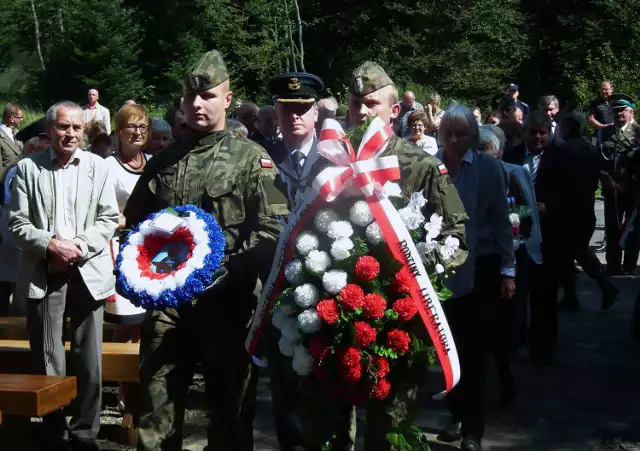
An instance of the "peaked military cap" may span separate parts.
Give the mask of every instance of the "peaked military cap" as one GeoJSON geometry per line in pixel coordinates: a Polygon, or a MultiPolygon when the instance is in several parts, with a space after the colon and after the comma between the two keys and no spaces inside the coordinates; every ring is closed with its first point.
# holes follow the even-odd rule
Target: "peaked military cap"
{"type": "Polygon", "coordinates": [[[213,88],[230,78],[221,53],[216,50],[212,50],[204,54],[186,73],[184,77],[183,83],[185,90],[195,92],[202,92],[213,88]]]}
{"type": "Polygon", "coordinates": [[[394,83],[383,68],[376,63],[367,61],[354,70],[349,90],[354,95],[361,97],[369,94],[389,85],[394,85],[394,83]]]}
{"type": "Polygon", "coordinates": [[[324,88],[324,83],[320,78],[312,74],[304,72],[291,72],[277,75],[270,79],[267,85],[267,90],[274,98],[276,102],[283,103],[311,103],[318,100],[324,88]]]}
{"type": "Polygon", "coordinates": [[[609,96],[609,100],[612,109],[617,110],[622,110],[626,108],[630,108],[635,109],[636,107],[635,102],[632,97],[626,94],[620,93],[616,93],[609,96]]]}

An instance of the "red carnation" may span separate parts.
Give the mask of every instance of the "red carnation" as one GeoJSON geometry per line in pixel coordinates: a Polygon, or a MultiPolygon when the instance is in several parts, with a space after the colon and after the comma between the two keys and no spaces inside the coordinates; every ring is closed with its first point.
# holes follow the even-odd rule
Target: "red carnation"
{"type": "Polygon", "coordinates": [[[340,372],[343,378],[344,379],[349,382],[357,382],[361,377],[362,374],[361,365],[350,367],[342,367],[340,372]]]}
{"type": "Polygon", "coordinates": [[[411,320],[416,314],[418,310],[417,306],[415,302],[412,298],[407,297],[407,298],[400,299],[395,302],[392,307],[393,311],[397,313],[399,320],[405,322],[411,320]]]}
{"type": "Polygon", "coordinates": [[[343,367],[353,367],[360,366],[361,356],[360,350],[353,346],[349,346],[349,347],[341,349],[338,353],[339,360],[343,367]]]}
{"type": "Polygon", "coordinates": [[[404,331],[397,329],[393,329],[387,333],[387,338],[386,343],[389,348],[396,352],[400,354],[405,353],[409,350],[409,344],[411,343],[411,339],[408,333],[404,331]]]}
{"type": "Polygon", "coordinates": [[[358,309],[363,307],[364,303],[364,297],[365,297],[363,289],[359,285],[353,284],[348,284],[340,291],[339,296],[339,300],[343,307],[349,310],[354,311],[358,309]]]}
{"type": "Polygon", "coordinates": [[[379,294],[367,294],[364,300],[363,311],[365,316],[370,319],[381,319],[384,317],[384,313],[387,306],[386,300],[379,294]]]}
{"type": "Polygon", "coordinates": [[[391,388],[391,384],[387,379],[381,378],[377,382],[371,394],[371,397],[376,400],[383,400],[388,397],[391,388]]]}
{"type": "Polygon", "coordinates": [[[312,356],[316,362],[320,362],[328,356],[330,351],[329,347],[329,343],[327,339],[324,335],[320,334],[314,334],[311,338],[309,347],[309,351],[312,356]]]}
{"type": "Polygon", "coordinates": [[[392,279],[392,289],[397,293],[409,293],[413,282],[414,278],[405,266],[400,271],[395,274],[392,279]]]}
{"type": "Polygon", "coordinates": [[[379,275],[380,271],[380,264],[374,257],[370,256],[360,256],[356,261],[354,271],[355,276],[359,279],[368,282],[373,280],[379,275]]]}
{"type": "Polygon", "coordinates": [[[390,371],[390,365],[388,360],[384,357],[377,355],[375,355],[369,362],[370,365],[374,365],[377,369],[375,371],[370,367],[371,371],[374,371],[377,379],[381,379],[387,376],[390,371]]]}
{"type": "Polygon", "coordinates": [[[335,324],[340,316],[340,311],[338,305],[334,299],[326,299],[319,302],[316,307],[318,315],[325,323],[330,324],[335,324]]]}
{"type": "Polygon", "coordinates": [[[377,331],[371,325],[363,321],[359,321],[354,323],[355,329],[355,339],[358,346],[363,347],[367,346],[375,342],[376,340],[377,331]]]}

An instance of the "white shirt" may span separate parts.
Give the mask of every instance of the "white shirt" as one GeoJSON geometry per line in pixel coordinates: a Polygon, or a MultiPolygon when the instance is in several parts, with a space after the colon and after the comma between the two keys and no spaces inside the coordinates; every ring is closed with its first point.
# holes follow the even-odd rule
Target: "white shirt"
{"type": "Polygon", "coordinates": [[[530,152],[527,148],[525,156],[525,160],[523,166],[529,173],[533,182],[535,183],[537,178],[537,174],[539,167],[541,157],[544,151],[537,155],[530,152]]]}
{"type": "Polygon", "coordinates": [[[290,152],[290,156],[297,152],[301,152],[303,156],[300,160],[300,165],[299,170],[303,170],[307,157],[308,157],[312,147],[314,140],[315,139],[311,138],[299,149],[296,149],[290,152]]]}
{"type": "Polygon", "coordinates": [[[0,122],[0,127],[9,137],[12,141],[13,142],[15,143],[14,130],[9,127],[6,125],[0,122]]]}
{"type": "MultiPolygon", "coordinates": [[[[112,155],[105,159],[105,163],[107,164],[110,173],[114,178],[116,182],[115,184],[116,196],[120,213],[123,213],[126,204],[142,172],[134,172],[125,166],[117,159],[115,155],[112,155]]],[[[147,162],[151,157],[150,155],[142,154],[147,162]]]]}
{"type": "Polygon", "coordinates": [[[52,148],[51,156],[54,167],[53,173],[54,187],[54,233],[58,239],[65,240],[72,240],[76,235],[76,219],[75,204],[77,196],[78,188],[77,184],[79,172],[79,164],[80,160],[83,156],[83,150],[77,149],[66,167],[62,167],[57,161],[58,157],[52,148]]]}
{"type": "Polygon", "coordinates": [[[438,148],[437,141],[435,138],[423,134],[419,140],[415,141],[410,141],[415,145],[419,147],[423,150],[428,154],[433,156],[438,152],[438,148]]]}

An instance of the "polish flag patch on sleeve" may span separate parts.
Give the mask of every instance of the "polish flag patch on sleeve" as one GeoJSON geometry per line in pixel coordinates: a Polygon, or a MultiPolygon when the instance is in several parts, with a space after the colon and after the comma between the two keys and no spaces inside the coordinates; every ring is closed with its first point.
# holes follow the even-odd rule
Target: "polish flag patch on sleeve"
{"type": "Polygon", "coordinates": [[[448,171],[445,165],[443,164],[439,164],[437,168],[439,172],[441,175],[448,174],[448,171]]]}
{"type": "Polygon", "coordinates": [[[260,159],[260,164],[262,168],[273,168],[273,161],[269,159],[263,159],[260,159]]]}

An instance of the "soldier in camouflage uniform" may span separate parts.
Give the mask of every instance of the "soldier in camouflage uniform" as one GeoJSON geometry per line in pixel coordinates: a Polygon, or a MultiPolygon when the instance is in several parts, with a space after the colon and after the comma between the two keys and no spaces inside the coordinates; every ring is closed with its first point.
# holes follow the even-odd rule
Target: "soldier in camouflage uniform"
{"type": "Polygon", "coordinates": [[[180,141],[150,160],[133,193],[124,212],[129,227],[143,221],[149,214],[170,206],[190,204],[198,206],[216,217],[226,236],[225,264],[226,274],[222,280],[200,297],[194,305],[148,312],[143,326],[140,377],[142,396],[138,451],[180,451],[182,447],[183,421],[186,398],[196,362],[201,361],[210,413],[208,441],[211,450],[248,451],[253,449],[253,423],[256,380],[257,374],[244,348],[247,329],[261,289],[261,282],[268,274],[275,249],[276,239],[281,230],[278,217],[288,214],[286,198],[274,185],[277,172],[266,151],[250,140],[226,132],[225,111],[232,99],[227,71],[221,55],[216,51],[207,52],[184,77],[184,106],[188,127],[180,141]]]}
{"type": "MultiPolygon", "coordinates": [[[[464,223],[468,218],[457,192],[441,162],[435,157],[394,135],[380,157],[397,155],[401,169],[401,178],[398,182],[406,196],[421,190],[428,202],[423,213],[427,218],[435,212],[443,218],[441,241],[452,235],[460,240],[460,247],[454,257],[453,263],[460,266],[467,257],[464,223]]],[[[301,410],[308,444],[305,450],[320,451],[326,443],[330,442],[332,451],[347,451],[353,449],[355,434],[353,427],[348,431],[354,408],[345,400],[335,400],[318,391],[312,379],[302,379],[301,388],[303,399],[301,410]]],[[[426,381],[428,366],[424,363],[407,371],[405,379],[393,382],[391,395],[383,401],[372,402],[368,405],[364,448],[368,451],[388,451],[396,449],[386,440],[386,435],[406,421],[411,423],[415,414],[416,397],[419,385],[426,381]]],[[[364,122],[368,116],[378,116],[390,125],[399,113],[397,88],[381,66],[371,62],[366,62],[354,71],[350,85],[349,94],[348,121],[350,126],[358,126],[364,122]]],[[[426,339],[426,331],[422,330],[415,333],[424,334],[421,338],[426,339]]]]}

